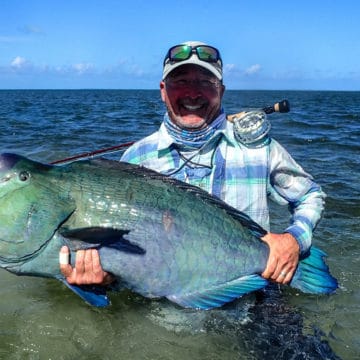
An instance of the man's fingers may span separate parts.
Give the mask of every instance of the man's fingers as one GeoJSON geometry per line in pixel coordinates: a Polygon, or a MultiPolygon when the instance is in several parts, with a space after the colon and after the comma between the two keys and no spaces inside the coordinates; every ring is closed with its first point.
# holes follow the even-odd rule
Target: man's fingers
{"type": "Polygon", "coordinates": [[[86,272],[86,268],[90,268],[89,261],[91,261],[91,260],[87,254],[88,253],[84,250],[79,250],[76,252],[75,267],[76,271],[79,276],[81,276],[86,272]],[[85,261],[89,262],[85,265],[85,261]]]}
{"type": "Polygon", "coordinates": [[[263,277],[267,279],[273,278],[272,277],[275,271],[277,266],[277,262],[275,258],[270,257],[267,263],[267,265],[263,273],[262,272],[262,277],[263,277]]]}
{"type": "Polygon", "coordinates": [[[76,252],[75,267],[73,268],[70,263],[70,252],[67,246],[63,246],[60,251],[59,256],[60,269],[69,284],[85,285],[86,284],[94,284],[107,285],[113,282],[115,279],[111,274],[104,272],[101,265],[100,256],[97,250],[93,249],[83,250],[79,250],[76,252]]]}
{"type": "Polygon", "coordinates": [[[269,258],[265,269],[262,274],[263,277],[269,279],[278,283],[285,284],[290,282],[298,264],[299,253],[300,249],[296,239],[292,235],[287,233],[281,234],[268,233],[261,239],[269,245],[270,252],[269,253],[269,258]]]}
{"type": "Polygon", "coordinates": [[[68,265],[69,263],[70,256],[69,249],[65,246],[63,246],[60,251],[59,256],[59,261],[60,265],[68,265]]]}
{"type": "Polygon", "coordinates": [[[91,252],[92,258],[92,265],[94,269],[98,267],[101,267],[100,256],[98,251],[94,249],[93,248],[91,252]]]}
{"type": "Polygon", "coordinates": [[[91,249],[92,263],[92,270],[96,278],[103,278],[104,276],[104,272],[101,265],[100,256],[98,251],[94,249],[92,251],[91,249]]]}
{"type": "Polygon", "coordinates": [[[292,273],[286,270],[281,270],[278,276],[274,278],[277,283],[285,284],[290,281],[291,277],[292,277],[292,273]]]}
{"type": "Polygon", "coordinates": [[[79,262],[81,261],[84,273],[88,274],[92,274],[93,272],[93,255],[92,257],[93,250],[83,251],[85,250],[79,250],[76,256],[78,261],[78,255],[79,257],[79,262]],[[83,262],[82,260],[83,258],[83,262]]]}
{"type": "Polygon", "coordinates": [[[70,253],[68,247],[64,246],[63,246],[60,251],[59,256],[60,269],[62,274],[67,278],[71,276],[73,270],[72,267],[69,263],[70,257],[70,253]]]}
{"type": "Polygon", "coordinates": [[[283,281],[283,284],[287,284],[290,283],[291,280],[293,276],[293,272],[288,272],[283,281]]]}

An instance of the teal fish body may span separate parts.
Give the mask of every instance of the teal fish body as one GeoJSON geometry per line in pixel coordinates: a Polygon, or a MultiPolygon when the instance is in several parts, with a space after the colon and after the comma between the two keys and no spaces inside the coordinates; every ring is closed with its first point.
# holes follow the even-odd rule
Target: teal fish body
{"type": "MultiPolygon", "coordinates": [[[[136,165],[101,159],[75,162],[60,166],[45,165],[14,154],[1,154],[0,159],[0,266],[15,274],[52,277],[62,280],[58,264],[58,251],[63,244],[68,245],[73,254],[77,249],[98,248],[103,269],[115,275],[121,285],[149,298],[165,297],[181,306],[205,309],[219,306],[247,293],[264,287],[268,283],[260,275],[265,268],[269,251],[268,246],[259,239],[267,232],[244,214],[234,209],[218,199],[197,188],[136,165]]],[[[292,285],[306,292],[319,293],[331,293],[337,288],[337,282],[329,273],[323,259],[325,254],[315,248],[307,259],[301,261],[292,285]],[[319,276],[310,274],[314,267],[319,276]]],[[[104,294],[97,294],[92,288],[80,287],[70,287],[91,304],[102,306],[107,304],[107,299],[100,301],[104,294]]]]}

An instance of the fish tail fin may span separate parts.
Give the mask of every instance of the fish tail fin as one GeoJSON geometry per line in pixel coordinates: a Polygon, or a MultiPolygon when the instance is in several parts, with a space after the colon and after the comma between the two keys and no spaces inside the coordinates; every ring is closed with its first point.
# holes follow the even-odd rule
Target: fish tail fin
{"type": "Polygon", "coordinates": [[[330,274],[329,269],[324,260],[326,254],[321,250],[313,246],[309,251],[309,255],[305,258],[300,260],[296,271],[290,283],[290,286],[298,289],[305,293],[320,294],[329,294],[334,292],[338,287],[338,281],[330,274]]]}

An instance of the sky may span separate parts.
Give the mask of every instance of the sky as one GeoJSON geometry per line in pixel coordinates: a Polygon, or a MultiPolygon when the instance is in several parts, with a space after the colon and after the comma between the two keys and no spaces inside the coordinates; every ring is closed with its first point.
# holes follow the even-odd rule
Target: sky
{"type": "Polygon", "coordinates": [[[170,1],[156,0],[0,0],[0,89],[158,89],[162,73],[162,61],[169,47],[190,40],[203,41],[220,49],[224,65],[224,83],[228,89],[293,90],[360,90],[360,2],[356,0],[220,0],[174,0],[170,1]]]}

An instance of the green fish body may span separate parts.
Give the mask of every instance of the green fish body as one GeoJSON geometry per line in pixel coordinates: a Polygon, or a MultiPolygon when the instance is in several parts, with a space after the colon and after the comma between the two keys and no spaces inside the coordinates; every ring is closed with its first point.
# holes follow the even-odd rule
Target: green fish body
{"type": "MultiPolygon", "coordinates": [[[[184,307],[207,309],[220,306],[247,293],[263,288],[268,283],[260,275],[265,268],[269,252],[268,245],[259,239],[267,232],[244,214],[198,188],[181,182],[136,165],[101,159],[74,162],[66,165],[56,166],[42,164],[15,154],[1,154],[0,159],[0,266],[16,274],[56,278],[64,281],[59,270],[58,255],[62,244],[70,247],[73,260],[78,249],[98,248],[103,269],[113,274],[121,285],[149,298],[165,297],[184,307]]],[[[309,293],[332,293],[337,287],[337,281],[331,276],[323,259],[325,255],[320,249],[312,248],[308,256],[301,261],[290,285],[309,293]]],[[[70,287],[91,304],[99,306],[107,305],[108,299],[94,287],[70,287]]]]}

